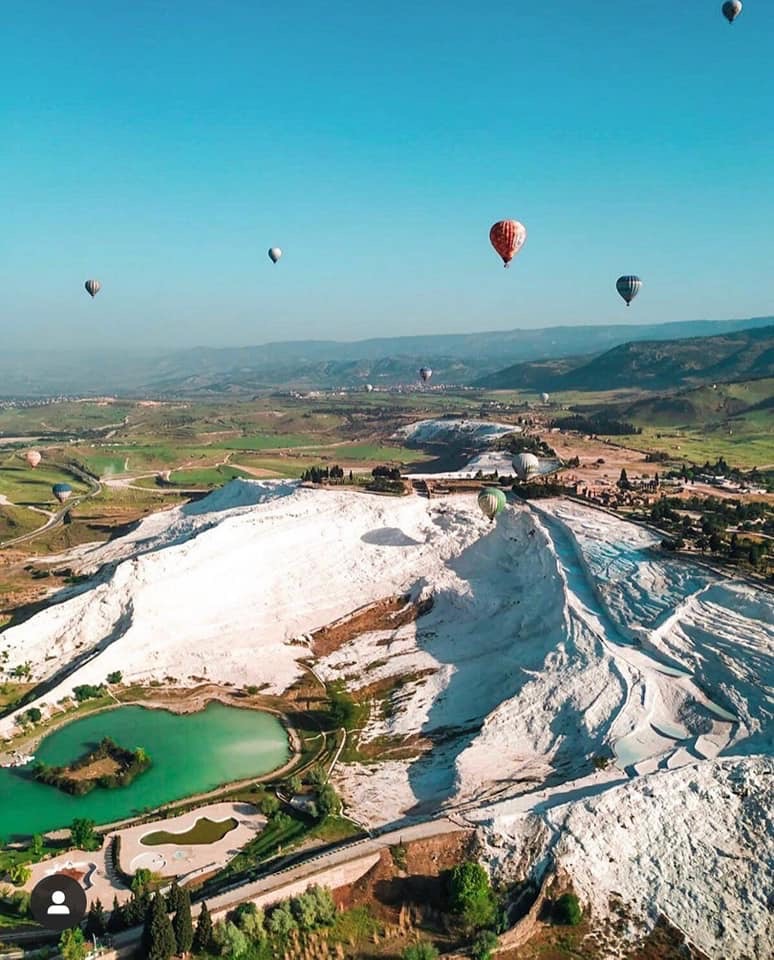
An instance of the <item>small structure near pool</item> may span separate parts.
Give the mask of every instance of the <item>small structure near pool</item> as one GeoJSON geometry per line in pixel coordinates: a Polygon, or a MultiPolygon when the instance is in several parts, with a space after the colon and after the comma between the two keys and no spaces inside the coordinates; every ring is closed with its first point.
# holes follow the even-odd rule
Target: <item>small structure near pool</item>
{"type": "Polygon", "coordinates": [[[236,802],[222,802],[201,807],[177,817],[129,828],[120,832],[120,867],[124,873],[131,875],[138,869],[145,868],[164,877],[189,877],[193,874],[208,873],[222,868],[266,826],[266,818],[251,804],[236,802]]]}

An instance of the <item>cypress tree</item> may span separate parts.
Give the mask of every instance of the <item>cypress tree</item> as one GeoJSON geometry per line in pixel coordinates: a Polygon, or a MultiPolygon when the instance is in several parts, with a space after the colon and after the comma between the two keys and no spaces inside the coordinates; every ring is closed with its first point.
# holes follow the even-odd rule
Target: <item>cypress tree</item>
{"type": "Polygon", "coordinates": [[[147,960],[169,960],[174,955],[176,947],[172,925],[167,914],[164,898],[157,893],[152,900],[146,916],[142,939],[143,955],[147,960]]]}
{"type": "Polygon", "coordinates": [[[191,912],[190,894],[187,888],[178,888],[178,906],[173,921],[173,928],[178,954],[187,955],[191,950],[194,936],[191,912]]]}
{"type": "Polygon", "coordinates": [[[203,902],[201,908],[193,941],[193,948],[196,953],[206,952],[211,948],[213,941],[213,926],[211,917],[205,902],[203,902]]]}
{"type": "Polygon", "coordinates": [[[182,893],[181,889],[176,879],[174,879],[166,898],[167,911],[170,913],[174,913],[179,909],[182,893]]]}

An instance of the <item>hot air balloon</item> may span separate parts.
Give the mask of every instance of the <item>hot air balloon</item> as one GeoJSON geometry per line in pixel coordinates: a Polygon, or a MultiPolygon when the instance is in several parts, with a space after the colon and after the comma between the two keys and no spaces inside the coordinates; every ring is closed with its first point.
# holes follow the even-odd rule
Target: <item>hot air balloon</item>
{"type": "Polygon", "coordinates": [[[501,489],[494,487],[486,487],[479,492],[477,499],[478,505],[481,510],[488,519],[493,522],[495,518],[504,508],[506,504],[506,498],[504,493],[501,489]]]}
{"type": "Polygon", "coordinates": [[[510,261],[518,254],[526,239],[527,231],[522,223],[512,220],[506,220],[495,223],[490,230],[490,242],[503,261],[505,267],[509,266],[510,261]]]}
{"type": "Polygon", "coordinates": [[[276,264],[282,256],[282,250],[277,247],[273,247],[268,250],[268,255],[272,262],[276,264]]]}
{"type": "Polygon", "coordinates": [[[42,459],[41,454],[36,450],[31,450],[26,453],[25,458],[30,467],[34,469],[38,466],[42,459]]]}
{"type": "Polygon", "coordinates": [[[422,367],[419,371],[419,376],[422,382],[425,383],[429,381],[432,375],[432,369],[428,367],[422,367]]]}
{"type": "Polygon", "coordinates": [[[369,393],[373,391],[373,385],[369,384],[365,384],[364,390],[368,393],[369,393]]]}
{"type": "Polygon", "coordinates": [[[550,395],[548,393],[544,392],[542,393],[541,394],[541,400],[543,404],[548,404],[550,399],[550,395]]]}
{"type": "Polygon", "coordinates": [[[57,500],[62,504],[69,498],[73,491],[70,485],[65,483],[58,483],[53,485],[52,491],[57,500]]]}
{"type": "Polygon", "coordinates": [[[95,279],[91,279],[86,281],[84,285],[86,290],[90,295],[93,299],[101,289],[101,283],[95,279]]]}
{"type": "Polygon", "coordinates": [[[726,0],[722,6],[722,13],[731,25],[742,11],[743,5],[741,0],[726,0]]]}
{"type": "Polygon", "coordinates": [[[637,295],[642,285],[642,281],[639,277],[632,275],[622,275],[616,282],[616,288],[618,293],[624,300],[628,306],[637,295]]]}
{"type": "Polygon", "coordinates": [[[539,461],[535,455],[530,453],[519,453],[514,458],[512,462],[518,478],[521,480],[526,480],[532,475],[539,473],[539,461]]]}

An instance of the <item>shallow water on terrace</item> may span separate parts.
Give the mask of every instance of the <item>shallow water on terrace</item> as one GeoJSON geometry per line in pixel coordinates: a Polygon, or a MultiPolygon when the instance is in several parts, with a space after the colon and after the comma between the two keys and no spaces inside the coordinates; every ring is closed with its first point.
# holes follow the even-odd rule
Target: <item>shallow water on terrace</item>
{"type": "Polygon", "coordinates": [[[77,817],[87,817],[101,824],[129,817],[140,811],[215,788],[223,783],[264,774],[282,765],[290,756],[287,734],[275,715],[213,703],[196,714],[181,715],[129,705],[76,720],[45,738],[36,751],[36,758],[51,765],[63,765],[83,754],[106,735],[127,748],[143,747],[150,755],[153,766],[127,787],[107,790],[98,787],[84,797],[74,797],[31,779],[30,768],[0,768],[0,836],[7,838],[66,827],[77,817]]]}

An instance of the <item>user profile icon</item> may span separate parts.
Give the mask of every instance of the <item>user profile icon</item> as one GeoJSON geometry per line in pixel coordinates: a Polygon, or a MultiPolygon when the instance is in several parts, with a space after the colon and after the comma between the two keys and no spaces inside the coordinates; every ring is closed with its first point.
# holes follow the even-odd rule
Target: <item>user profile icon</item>
{"type": "Polygon", "coordinates": [[[33,916],[40,924],[48,929],[59,931],[77,926],[86,914],[87,908],[86,894],[82,886],[74,879],[64,874],[54,874],[41,880],[32,891],[30,899],[30,909],[33,916]]]}

